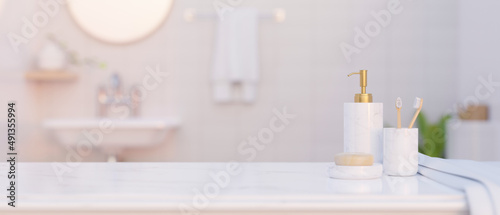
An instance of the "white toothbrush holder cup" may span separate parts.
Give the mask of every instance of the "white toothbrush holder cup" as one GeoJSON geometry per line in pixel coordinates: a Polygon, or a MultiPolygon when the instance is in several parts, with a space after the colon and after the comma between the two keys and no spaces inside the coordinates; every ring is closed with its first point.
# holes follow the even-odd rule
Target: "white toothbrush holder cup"
{"type": "Polygon", "coordinates": [[[418,169],[418,128],[384,128],[383,161],[383,165],[384,171],[387,175],[396,176],[412,176],[416,174],[418,169]]]}

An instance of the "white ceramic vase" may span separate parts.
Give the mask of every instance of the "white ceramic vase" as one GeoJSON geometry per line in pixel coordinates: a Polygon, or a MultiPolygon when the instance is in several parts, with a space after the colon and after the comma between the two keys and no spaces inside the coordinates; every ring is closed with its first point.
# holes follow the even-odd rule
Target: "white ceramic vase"
{"type": "Polygon", "coordinates": [[[46,71],[60,70],[64,69],[67,65],[67,53],[57,44],[53,41],[49,40],[42,48],[40,52],[39,52],[37,64],[38,69],[46,71]]]}

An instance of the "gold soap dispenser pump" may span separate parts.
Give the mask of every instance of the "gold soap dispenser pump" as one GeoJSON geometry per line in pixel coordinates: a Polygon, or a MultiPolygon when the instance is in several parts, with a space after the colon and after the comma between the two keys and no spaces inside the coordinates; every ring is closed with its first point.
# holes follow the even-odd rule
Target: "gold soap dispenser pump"
{"type": "Polygon", "coordinates": [[[367,70],[361,70],[358,72],[354,72],[349,74],[348,77],[353,76],[351,75],[359,74],[360,76],[360,81],[361,93],[355,94],[355,100],[354,98],[355,103],[372,103],[373,99],[372,98],[372,94],[368,94],[366,93],[367,81],[367,70]]]}

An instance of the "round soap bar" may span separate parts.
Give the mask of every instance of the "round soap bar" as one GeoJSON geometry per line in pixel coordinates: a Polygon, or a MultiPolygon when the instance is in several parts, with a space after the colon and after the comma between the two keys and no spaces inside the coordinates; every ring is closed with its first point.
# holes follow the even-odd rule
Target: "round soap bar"
{"type": "Polygon", "coordinates": [[[342,153],[335,155],[334,159],[337,166],[369,166],[373,165],[374,161],[374,158],[372,154],[364,153],[342,153]]]}

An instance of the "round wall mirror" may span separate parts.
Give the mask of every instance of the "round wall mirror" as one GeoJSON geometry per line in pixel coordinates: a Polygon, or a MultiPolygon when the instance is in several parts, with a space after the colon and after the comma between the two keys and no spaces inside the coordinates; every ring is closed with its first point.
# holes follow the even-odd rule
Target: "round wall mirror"
{"type": "Polygon", "coordinates": [[[167,17],[172,6],[173,0],[68,0],[67,4],[69,12],[79,27],[91,36],[99,40],[110,43],[119,44],[131,43],[142,39],[150,35],[154,32],[163,24],[167,17]]]}

